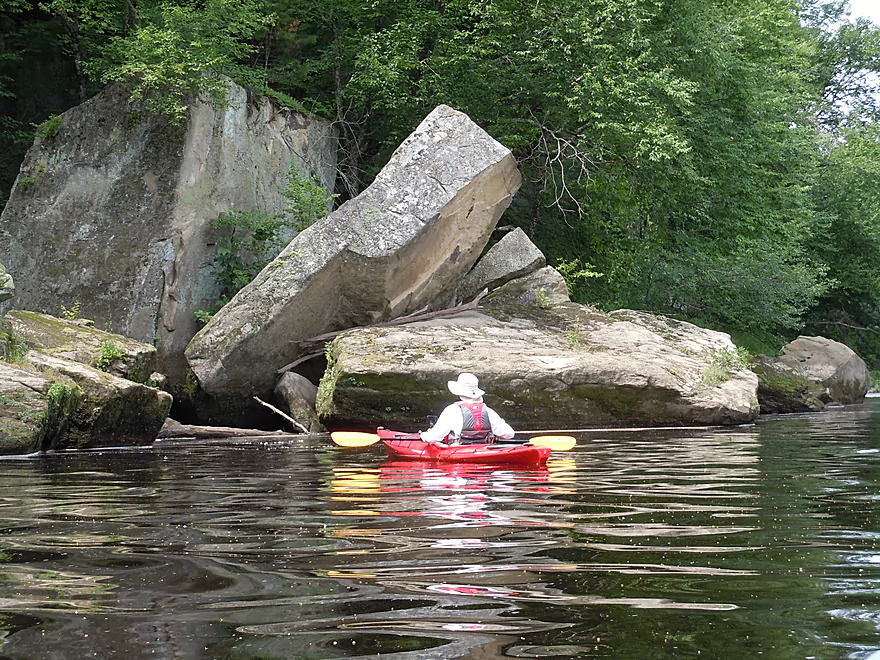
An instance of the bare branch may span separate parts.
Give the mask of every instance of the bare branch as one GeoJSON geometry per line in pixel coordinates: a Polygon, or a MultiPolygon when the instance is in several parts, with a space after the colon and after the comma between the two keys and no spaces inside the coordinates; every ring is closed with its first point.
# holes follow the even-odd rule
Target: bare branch
{"type": "MultiPolygon", "coordinates": [[[[426,308],[414,313],[387,321],[358,327],[368,328],[397,326],[409,323],[453,316],[462,312],[477,309],[482,298],[489,293],[486,288],[471,301],[448,308],[427,313],[426,308]]],[[[275,375],[280,375],[287,371],[308,360],[323,355],[323,347],[326,342],[353,328],[349,327],[302,340],[295,341],[301,349],[309,349],[317,345],[322,347],[322,350],[311,350],[293,362],[277,370],[275,375]]]]}
{"type": "Polygon", "coordinates": [[[276,413],[305,433],[309,433],[309,430],[304,426],[274,406],[262,400],[258,396],[253,396],[254,400],[276,413]]]}
{"type": "Polygon", "coordinates": [[[880,334],[880,331],[872,328],[858,326],[838,321],[806,321],[805,325],[832,325],[845,327],[860,331],[867,331],[876,334],[880,334]]]}

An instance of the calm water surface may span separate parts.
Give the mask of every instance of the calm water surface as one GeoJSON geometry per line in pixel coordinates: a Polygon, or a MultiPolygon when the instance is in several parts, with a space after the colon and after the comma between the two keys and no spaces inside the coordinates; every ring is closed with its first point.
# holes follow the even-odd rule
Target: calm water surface
{"type": "Polygon", "coordinates": [[[325,659],[381,655],[388,658],[827,658],[880,659],[880,484],[880,398],[816,415],[765,419],[755,426],[719,432],[613,432],[582,435],[575,451],[555,455],[545,470],[434,467],[386,461],[382,449],[344,450],[315,441],[165,442],[146,449],[58,454],[0,461],[0,659],[121,658],[325,659]]]}

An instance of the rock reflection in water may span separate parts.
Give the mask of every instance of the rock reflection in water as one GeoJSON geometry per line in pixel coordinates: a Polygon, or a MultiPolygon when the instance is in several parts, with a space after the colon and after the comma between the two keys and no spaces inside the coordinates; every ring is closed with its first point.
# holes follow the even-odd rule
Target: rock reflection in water
{"type": "Polygon", "coordinates": [[[748,657],[866,658],[880,646],[878,588],[876,449],[880,446],[875,407],[833,410],[821,424],[817,415],[772,419],[747,429],[716,432],[610,433],[582,436],[575,451],[553,457],[545,468],[524,470],[389,462],[376,449],[349,452],[327,445],[280,441],[159,444],[151,449],[47,455],[29,460],[4,461],[0,473],[0,506],[2,510],[0,658],[331,658],[379,655],[400,658],[512,657],[727,657],[732,652],[748,657]]]}

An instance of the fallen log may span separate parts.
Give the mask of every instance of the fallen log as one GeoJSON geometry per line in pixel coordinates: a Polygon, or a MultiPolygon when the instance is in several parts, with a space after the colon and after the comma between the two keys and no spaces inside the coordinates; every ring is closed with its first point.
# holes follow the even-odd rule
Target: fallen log
{"type": "Polygon", "coordinates": [[[287,436],[302,437],[302,434],[293,434],[282,431],[267,431],[255,429],[247,429],[232,427],[191,425],[166,422],[157,434],[157,439],[192,438],[199,439],[256,437],[269,436],[280,437],[287,436]]]}

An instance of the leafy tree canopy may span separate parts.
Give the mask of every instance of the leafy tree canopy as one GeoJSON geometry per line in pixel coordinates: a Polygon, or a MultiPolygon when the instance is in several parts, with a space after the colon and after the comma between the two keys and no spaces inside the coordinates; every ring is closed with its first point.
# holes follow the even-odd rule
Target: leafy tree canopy
{"type": "Polygon", "coordinates": [[[81,97],[109,80],[126,80],[158,110],[182,121],[188,96],[200,95],[219,100],[224,90],[216,74],[225,74],[294,106],[333,119],[341,136],[339,192],[343,201],[366,187],[399,143],[432,108],[441,102],[462,110],[515,153],[525,181],[508,214],[566,274],[574,297],[603,308],[634,307],[675,315],[771,345],[807,326],[858,344],[880,364],[880,277],[870,257],[876,253],[880,150],[878,144],[880,29],[866,20],[849,20],[845,0],[464,0],[210,0],[170,2],[155,0],[10,0],[0,11],[0,107],[5,114],[4,144],[13,144],[12,133],[63,108],[61,99],[46,104],[45,116],[25,119],[25,100],[49,93],[30,85],[18,64],[26,54],[60,48],[69,67],[70,98],[81,97]]]}

